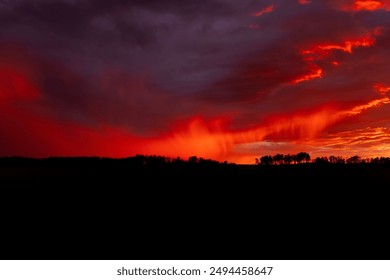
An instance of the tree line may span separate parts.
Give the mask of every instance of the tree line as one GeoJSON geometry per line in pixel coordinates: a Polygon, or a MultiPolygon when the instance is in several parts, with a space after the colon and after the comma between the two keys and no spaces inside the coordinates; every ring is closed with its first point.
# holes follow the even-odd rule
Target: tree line
{"type": "Polygon", "coordinates": [[[311,158],[309,154],[305,152],[301,152],[297,154],[285,154],[287,155],[281,154],[277,154],[273,156],[269,155],[266,155],[259,158],[256,158],[256,163],[262,165],[270,165],[291,164],[295,164],[306,163],[310,162],[311,158]]]}
{"type": "Polygon", "coordinates": [[[384,164],[390,164],[390,157],[363,158],[357,155],[345,158],[340,156],[318,157],[311,159],[311,156],[305,152],[301,152],[296,154],[285,154],[266,155],[255,159],[256,164],[261,165],[271,165],[294,164],[310,163],[323,164],[359,164],[363,163],[384,164]]]}

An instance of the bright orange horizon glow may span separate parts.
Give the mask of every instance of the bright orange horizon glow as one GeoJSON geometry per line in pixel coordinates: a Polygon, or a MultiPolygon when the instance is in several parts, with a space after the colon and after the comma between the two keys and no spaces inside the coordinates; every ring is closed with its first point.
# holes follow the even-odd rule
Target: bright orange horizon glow
{"type": "MultiPolygon", "coordinates": [[[[381,107],[390,103],[390,98],[386,97],[369,101],[365,104],[358,105],[347,109],[337,109],[333,107],[325,107],[314,112],[310,112],[297,115],[283,116],[276,116],[258,127],[244,131],[229,131],[223,128],[223,124],[216,130],[211,130],[207,123],[200,119],[195,119],[189,122],[188,128],[179,132],[175,132],[171,135],[151,143],[149,154],[156,148],[160,150],[164,147],[166,148],[164,155],[172,156],[178,153],[185,157],[196,154],[206,158],[210,157],[222,161],[229,160],[237,163],[250,164],[254,162],[254,151],[250,154],[245,154],[245,149],[242,151],[236,148],[251,143],[264,143],[270,137],[274,137],[280,135],[288,136],[289,141],[294,143],[295,148],[290,147],[285,153],[296,153],[301,151],[304,146],[309,153],[318,156],[325,156],[334,155],[346,157],[357,154],[356,150],[348,146],[348,142],[337,136],[333,137],[331,143],[335,148],[337,144],[338,149],[332,150],[324,142],[321,136],[324,131],[332,125],[345,119],[362,114],[366,111],[381,107]],[[323,150],[317,148],[324,146],[323,150]]],[[[385,128],[372,128],[376,133],[377,142],[382,143],[371,152],[367,151],[358,154],[363,157],[373,157],[378,156],[377,150],[387,151],[380,156],[390,156],[390,145],[385,144],[390,137],[390,132],[385,128]],[[386,131],[382,139],[378,131],[386,131]]],[[[360,139],[360,143],[371,147],[376,142],[371,139],[364,140],[363,136],[357,134],[356,139],[360,139]]],[[[263,155],[268,152],[259,150],[257,156],[263,155]]],[[[351,135],[349,141],[353,141],[351,135]]],[[[352,135],[352,131],[348,134],[352,135]]],[[[283,153],[281,149],[279,152],[283,153]]]]}

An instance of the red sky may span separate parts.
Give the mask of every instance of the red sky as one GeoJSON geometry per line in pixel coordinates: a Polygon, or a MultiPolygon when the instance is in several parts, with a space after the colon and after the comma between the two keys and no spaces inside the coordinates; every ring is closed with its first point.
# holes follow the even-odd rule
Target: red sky
{"type": "Polygon", "coordinates": [[[109,1],[68,0],[0,1],[0,152],[0,156],[99,156],[124,157],[139,154],[154,154],[184,158],[195,155],[222,161],[226,160],[239,163],[255,163],[255,158],[266,154],[308,152],[312,157],[333,155],[346,156],[359,155],[365,157],[390,156],[390,1],[322,0],[315,1],[249,0],[187,0],[109,1]]]}

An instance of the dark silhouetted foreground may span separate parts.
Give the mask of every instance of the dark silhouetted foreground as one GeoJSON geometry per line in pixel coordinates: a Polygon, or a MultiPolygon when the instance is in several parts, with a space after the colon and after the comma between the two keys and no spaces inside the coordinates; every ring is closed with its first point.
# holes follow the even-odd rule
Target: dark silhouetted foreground
{"type": "Polygon", "coordinates": [[[292,161],[288,165],[284,157],[279,155],[280,161],[266,164],[262,161],[252,165],[236,165],[191,157],[187,160],[166,158],[157,156],[138,156],[124,159],[92,158],[56,158],[40,159],[18,158],[0,158],[0,187],[3,218],[2,223],[4,244],[1,251],[5,258],[36,259],[39,252],[42,259],[62,258],[75,259],[85,258],[90,259],[141,259],[145,258],[198,259],[250,258],[255,259],[370,259],[378,248],[388,256],[387,236],[386,221],[380,214],[387,215],[387,187],[390,180],[390,164],[388,160],[352,163],[324,160],[309,160],[306,154],[301,154],[300,163],[292,161]],[[381,234],[385,235],[385,239],[380,239],[381,234]]]}
{"type": "Polygon", "coordinates": [[[263,186],[275,185],[285,180],[288,184],[309,185],[315,186],[317,180],[325,181],[331,184],[343,183],[350,184],[367,180],[371,182],[384,183],[390,181],[390,158],[381,158],[364,160],[357,156],[346,159],[335,157],[310,159],[310,155],[306,153],[300,153],[296,155],[286,155],[264,156],[256,160],[257,164],[251,165],[240,165],[225,163],[194,157],[185,160],[178,158],[174,159],[158,156],[138,156],[120,159],[93,157],[53,158],[39,159],[13,157],[7,158],[0,158],[0,180],[11,182],[31,180],[43,182],[59,183],[68,180],[76,180],[91,181],[102,180],[114,182],[132,182],[139,179],[146,183],[156,180],[160,183],[167,179],[169,183],[191,184],[195,180],[202,180],[219,184],[225,184],[234,181],[240,183],[250,183],[254,185],[263,186]]]}

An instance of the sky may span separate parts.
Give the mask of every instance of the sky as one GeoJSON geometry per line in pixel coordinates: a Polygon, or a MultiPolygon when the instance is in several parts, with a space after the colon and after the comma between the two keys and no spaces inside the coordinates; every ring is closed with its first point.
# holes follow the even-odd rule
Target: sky
{"type": "Polygon", "coordinates": [[[313,157],[334,155],[346,157],[357,155],[364,157],[390,156],[390,0],[167,0],[0,0],[0,156],[90,156],[125,157],[139,154],[186,158],[192,156],[239,163],[254,163],[257,156],[307,152],[313,157]]]}

